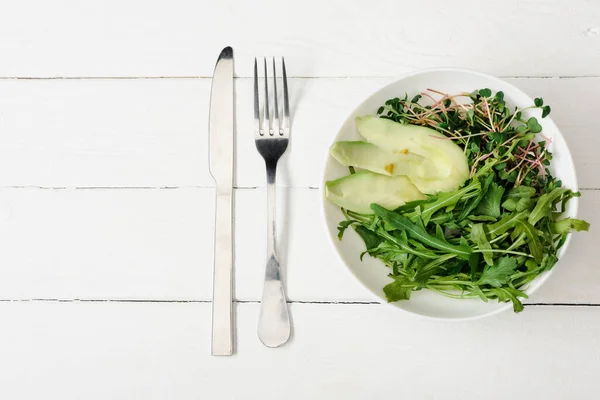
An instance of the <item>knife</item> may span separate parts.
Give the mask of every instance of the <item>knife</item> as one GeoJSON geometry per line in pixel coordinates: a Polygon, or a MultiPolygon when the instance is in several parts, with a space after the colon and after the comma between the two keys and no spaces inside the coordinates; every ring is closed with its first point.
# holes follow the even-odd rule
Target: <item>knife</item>
{"type": "Polygon", "coordinates": [[[216,183],[216,204],[212,313],[212,332],[211,355],[231,355],[233,351],[232,316],[232,266],[233,262],[232,231],[233,158],[234,152],[234,112],[233,51],[231,47],[225,47],[220,54],[215,67],[212,83],[210,102],[209,129],[210,172],[216,183]]]}

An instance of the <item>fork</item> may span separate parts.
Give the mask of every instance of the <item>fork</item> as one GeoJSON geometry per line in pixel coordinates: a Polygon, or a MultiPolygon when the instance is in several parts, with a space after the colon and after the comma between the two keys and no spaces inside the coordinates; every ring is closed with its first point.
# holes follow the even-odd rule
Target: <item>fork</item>
{"type": "Polygon", "coordinates": [[[277,254],[276,231],[276,215],[275,211],[276,201],[276,172],[278,160],[285,152],[289,144],[290,125],[287,78],[284,59],[282,57],[283,97],[283,113],[281,121],[279,115],[275,59],[273,59],[273,119],[269,112],[269,90],[266,57],[264,61],[264,97],[262,119],[260,109],[257,59],[255,57],[254,68],[254,107],[255,143],[258,151],[264,159],[266,167],[268,220],[267,231],[267,258],[265,278],[261,303],[258,328],[258,335],[262,343],[268,347],[277,347],[285,343],[290,335],[290,322],[286,299],[281,279],[280,266],[277,254]]]}

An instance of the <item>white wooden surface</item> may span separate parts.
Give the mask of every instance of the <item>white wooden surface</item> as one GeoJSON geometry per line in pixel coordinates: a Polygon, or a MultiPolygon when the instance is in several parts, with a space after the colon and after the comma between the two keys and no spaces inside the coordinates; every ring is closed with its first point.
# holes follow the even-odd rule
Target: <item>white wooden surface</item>
{"type": "Polygon", "coordinates": [[[4,2],[0,16],[0,317],[0,399],[379,399],[402,396],[419,399],[450,398],[594,398],[598,391],[600,308],[599,240],[600,172],[597,107],[600,101],[600,5],[592,1],[447,2],[438,0],[416,2],[268,1],[109,1],[89,3],[67,0],[4,2]],[[361,100],[402,73],[435,66],[461,66],[496,74],[552,105],[552,115],[563,131],[575,158],[582,194],[580,216],[592,222],[592,232],[578,235],[563,263],[520,315],[505,314],[476,322],[457,324],[423,321],[376,303],[344,270],[327,245],[319,212],[320,163],[339,125],[361,100]],[[284,55],[287,59],[293,112],[293,142],[280,171],[280,225],[283,261],[294,327],[292,342],[276,350],[262,347],[255,334],[263,270],[265,220],[262,163],[254,147],[251,129],[251,59],[264,54],[284,55]],[[212,260],[213,184],[207,169],[207,120],[210,77],[218,51],[227,44],[236,49],[237,93],[236,269],[237,354],[229,359],[209,357],[209,338],[212,260]]]}

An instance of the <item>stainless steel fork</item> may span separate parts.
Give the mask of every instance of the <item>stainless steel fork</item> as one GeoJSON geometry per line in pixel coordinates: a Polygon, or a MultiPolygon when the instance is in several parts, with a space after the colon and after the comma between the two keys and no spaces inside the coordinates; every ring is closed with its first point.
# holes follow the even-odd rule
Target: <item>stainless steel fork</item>
{"type": "Polygon", "coordinates": [[[279,115],[275,58],[273,61],[273,84],[272,91],[273,95],[272,118],[270,112],[268,76],[266,58],[264,62],[264,91],[263,112],[261,118],[259,95],[258,68],[256,58],[254,65],[254,101],[255,141],[258,151],[264,159],[266,167],[267,183],[268,226],[267,233],[267,260],[265,278],[259,318],[258,335],[262,343],[269,347],[277,347],[285,343],[290,335],[290,322],[286,299],[281,279],[280,266],[277,254],[276,231],[276,192],[275,188],[277,163],[288,147],[290,128],[287,76],[284,61],[282,57],[283,95],[283,109],[281,121],[279,115]]]}

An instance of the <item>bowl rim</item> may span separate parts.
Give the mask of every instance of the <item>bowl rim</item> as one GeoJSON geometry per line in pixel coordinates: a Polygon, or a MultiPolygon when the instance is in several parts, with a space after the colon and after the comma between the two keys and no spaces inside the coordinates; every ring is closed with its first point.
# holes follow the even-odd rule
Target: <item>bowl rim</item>
{"type": "MultiPolygon", "coordinates": [[[[343,259],[334,241],[327,223],[326,210],[325,187],[327,166],[330,155],[328,146],[321,169],[322,171],[320,179],[319,195],[321,217],[329,245],[332,247],[339,263],[343,265],[345,270],[378,303],[410,315],[428,320],[448,322],[464,322],[477,320],[493,316],[512,308],[512,302],[505,303],[489,312],[478,315],[463,317],[442,317],[423,314],[399,307],[393,303],[387,302],[371,290],[352,270],[343,259]]],[[[465,68],[445,67],[421,69],[402,75],[378,88],[365,98],[362,102],[355,106],[342,123],[338,129],[334,139],[338,136],[341,130],[357,109],[367,102],[374,96],[399,82],[414,76],[431,73],[457,72],[475,75],[488,79],[495,82],[509,85],[517,93],[531,100],[533,105],[533,99],[525,92],[513,84],[493,75],[465,68]]],[[[571,152],[565,137],[550,115],[544,119],[553,123],[564,142],[564,152],[569,155],[570,166],[574,174],[572,191],[579,192],[577,173],[571,152]]],[[[538,275],[536,285],[528,288],[524,292],[528,295],[535,293],[543,285],[556,269],[555,265],[551,270],[538,275]]],[[[579,198],[576,197],[570,200],[574,217],[577,217],[579,209],[579,198]]],[[[571,242],[572,235],[568,235],[566,240],[561,250],[563,258],[571,242]]]]}

